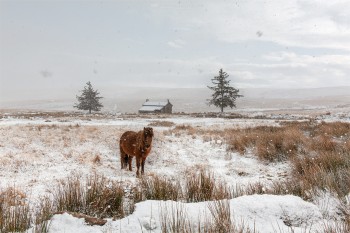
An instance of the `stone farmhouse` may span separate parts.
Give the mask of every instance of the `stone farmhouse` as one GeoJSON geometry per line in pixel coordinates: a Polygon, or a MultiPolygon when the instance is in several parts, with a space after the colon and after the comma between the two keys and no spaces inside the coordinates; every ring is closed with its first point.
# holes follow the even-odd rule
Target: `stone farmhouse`
{"type": "Polygon", "coordinates": [[[149,101],[149,99],[146,99],[139,111],[140,114],[151,113],[164,113],[171,114],[173,105],[171,104],[169,100],[165,101],[149,101]]]}

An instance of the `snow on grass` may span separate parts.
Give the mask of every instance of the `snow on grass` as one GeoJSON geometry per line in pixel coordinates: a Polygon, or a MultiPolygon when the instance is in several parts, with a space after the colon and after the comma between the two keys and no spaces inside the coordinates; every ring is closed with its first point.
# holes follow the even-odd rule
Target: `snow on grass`
{"type": "MultiPolygon", "coordinates": [[[[253,195],[249,196],[243,196],[229,200],[230,209],[232,222],[238,225],[243,222],[252,229],[256,229],[261,232],[288,232],[292,226],[295,232],[303,232],[311,226],[315,229],[320,227],[322,223],[322,215],[318,207],[313,204],[304,201],[298,197],[288,195],[284,196],[266,195],[253,195]]],[[[193,229],[198,229],[198,224],[204,224],[205,219],[211,219],[211,213],[208,207],[211,202],[189,203],[180,203],[172,201],[146,201],[136,204],[136,209],[134,213],[122,219],[114,221],[109,220],[107,224],[101,227],[93,226],[87,226],[82,219],[78,220],[67,214],[54,216],[51,222],[50,232],[73,232],[77,233],[82,232],[97,232],[101,231],[114,232],[149,232],[158,233],[162,232],[161,227],[162,217],[160,213],[167,211],[167,214],[171,214],[174,210],[179,209],[183,210],[188,221],[193,229]],[[201,219],[200,223],[197,221],[201,219]]]]}
{"type": "MultiPolygon", "coordinates": [[[[120,170],[119,145],[119,139],[122,133],[127,130],[139,130],[158,119],[137,118],[123,119],[82,120],[73,118],[63,121],[55,119],[46,120],[41,118],[29,119],[3,118],[0,122],[0,190],[15,186],[27,194],[27,198],[34,202],[44,195],[52,195],[52,191],[61,180],[76,175],[83,177],[96,173],[104,176],[110,179],[135,184],[137,180],[135,173],[135,158],[133,162],[134,171],[120,170]]],[[[189,170],[194,171],[204,169],[214,172],[217,179],[225,181],[231,187],[259,182],[269,185],[272,181],[283,180],[288,176],[290,169],[288,162],[264,163],[260,161],[249,152],[242,156],[235,152],[228,152],[222,138],[206,138],[195,134],[188,134],[184,132],[174,133],[168,133],[169,127],[154,127],[155,134],[152,151],[147,159],[145,167],[145,175],[158,175],[182,179],[187,176],[189,170]]],[[[244,221],[251,227],[263,232],[287,231],[290,226],[294,227],[295,232],[303,232],[313,226],[319,226],[328,210],[327,203],[333,203],[337,200],[322,195],[316,200],[317,206],[302,200],[298,197],[290,196],[254,195],[235,198],[230,201],[232,216],[239,222],[244,221]]],[[[110,220],[104,227],[87,226],[82,219],[78,219],[66,214],[54,216],[51,222],[50,232],[148,232],[147,227],[154,230],[150,232],[161,232],[160,228],[159,209],[162,205],[174,205],[173,202],[146,201],[137,204],[135,213],[123,219],[114,221],[110,220]]],[[[273,120],[204,118],[175,117],[177,118],[163,118],[158,120],[172,122],[176,125],[189,125],[195,130],[213,130],[217,129],[255,127],[261,125],[275,126],[279,123],[273,120]]],[[[187,210],[194,227],[199,218],[209,214],[208,202],[180,204],[187,210]]],[[[330,218],[336,215],[337,209],[331,207],[330,218]]]]}

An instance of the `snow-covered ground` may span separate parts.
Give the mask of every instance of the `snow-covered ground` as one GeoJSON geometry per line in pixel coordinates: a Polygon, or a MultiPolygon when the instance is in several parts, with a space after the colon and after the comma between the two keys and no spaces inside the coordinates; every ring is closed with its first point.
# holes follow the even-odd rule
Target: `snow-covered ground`
{"type": "MultiPolygon", "coordinates": [[[[316,205],[303,201],[301,198],[289,195],[285,196],[267,195],[253,195],[249,196],[244,196],[229,200],[230,210],[233,215],[233,217],[237,223],[251,226],[251,230],[255,228],[258,232],[287,232],[291,229],[285,225],[293,226],[294,232],[305,232],[305,230],[322,221],[322,215],[319,209],[316,205]]],[[[161,220],[159,215],[161,208],[169,210],[184,209],[188,220],[192,225],[193,229],[198,229],[198,219],[202,218],[201,224],[204,222],[205,217],[209,215],[208,202],[192,203],[179,203],[171,201],[147,201],[136,204],[136,211],[131,215],[120,220],[115,221],[109,220],[103,227],[91,226],[86,226],[83,219],[77,219],[68,214],[58,215],[54,216],[51,227],[51,232],[68,232],[123,232],[127,233],[138,232],[162,232],[160,228],[161,220]]]]}
{"type": "MultiPolygon", "coordinates": [[[[155,174],[163,176],[180,178],[186,175],[188,168],[203,167],[215,173],[216,177],[233,187],[259,182],[268,184],[274,181],[284,179],[288,176],[290,169],[288,162],[274,163],[263,163],[249,153],[243,156],[233,152],[228,152],[223,138],[216,136],[202,136],[194,134],[176,133],[168,130],[177,125],[189,125],[198,130],[251,127],[262,125],[278,125],[278,121],[265,119],[233,119],[211,118],[191,118],[187,116],[179,116],[165,119],[143,118],[127,118],[117,117],[105,119],[91,120],[73,118],[64,120],[54,119],[47,120],[39,117],[31,119],[19,119],[15,117],[5,117],[0,120],[0,190],[15,186],[21,190],[32,203],[45,195],[50,195],[52,191],[62,179],[76,175],[84,177],[95,173],[103,175],[113,180],[135,183],[137,179],[134,171],[120,170],[120,163],[118,139],[125,130],[140,130],[154,121],[168,121],[176,124],[171,127],[154,127],[155,134],[152,151],[146,162],[145,169],[145,176],[155,174]]],[[[307,229],[316,229],[322,227],[326,220],[323,213],[323,206],[307,202],[296,196],[252,195],[235,198],[229,201],[232,215],[237,222],[243,222],[259,232],[288,232],[291,225],[295,232],[303,232],[307,229]]],[[[105,226],[87,226],[82,219],[78,219],[68,214],[56,215],[51,220],[50,232],[157,232],[161,232],[160,224],[160,208],[165,206],[169,209],[180,207],[185,209],[191,222],[195,228],[199,218],[204,218],[209,212],[207,202],[199,203],[175,203],[171,201],[146,201],[137,204],[134,213],[120,220],[109,219],[105,226]]],[[[350,121],[347,116],[341,120],[350,121]]],[[[337,120],[330,117],[329,120],[337,120]]]]}

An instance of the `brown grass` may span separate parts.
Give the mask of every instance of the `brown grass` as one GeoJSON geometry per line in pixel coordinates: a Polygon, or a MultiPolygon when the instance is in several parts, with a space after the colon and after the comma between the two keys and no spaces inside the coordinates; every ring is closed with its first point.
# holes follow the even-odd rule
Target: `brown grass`
{"type": "MultiPolygon", "coordinates": [[[[327,189],[335,192],[341,197],[350,192],[350,144],[349,140],[350,130],[350,124],[339,122],[330,123],[309,121],[310,122],[295,122],[285,123],[280,127],[259,127],[236,130],[231,130],[226,135],[229,150],[237,151],[242,154],[250,150],[260,159],[266,161],[290,161],[293,169],[291,181],[290,182],[297,185],[292,189],[285,187],[290,192],[305,197],[305,193],[313,189],[327,189]]],[[[278,189],[282,188],[275,186],[278,189]]],[[[280,185],[285,186],[286,184],[280,185]]]]}
{"type": "Polygon", "coordinates": [[[243,154],[249,149],[254,149],[259,158],[269,160],[278,160],[279,155],[283,154],[287,158],[305,150],[308,151],[312,150],[319,151],[333,151],[342,144],[341,148],[349,149],[345,142],[349,140],[350,136],[350,124],[341,122],[327,123],[323,122],[319,124],[312,122],[295,122],[283,123],[281,127],[271,127],[263,126],[252,128],[227,130],[226,134],[226,140],[230,148],[228,149],[237,151],[243,154]],[[266,153],[269,149],[270,153],[266,153]]]}
{"type": "Polygon", "coordinates": [[[228,199],[232,197],[232,192],[228,186],[223,182],[218,181],[215,176],[212,172],[201,169],[198,173],[191,172],[186,178],[185,183],[185,199],[189,202],[198,202],[211,200],[215,200],[228,199]]]}
{"type": "Polygon", "coordinates": [[[160,207],[160,220],[162,233],[193,233],[195,232],[191,223],[189,220],[187,213],[182,203],[174,203],[169,209],[167,205],[161,206],[160,207]]]}
{"type": "Polygon", "coordinates": [[[226,140],[229,146],[228,149],[232,151],[237,151],[241,154],[243,154],[249,150],[252,150],[260,159],[268,161],[281,161],[293,156],[297,153],[303,149],[303,145],[305,141],[305,137],[302,132],[297,129],[289,127],[272,127],[260,126],[260,127],[236,130],[228,130],[226,136],[226,140]]]}
{"type": "MultiPolygon", "coordinates": [[[[7,190],[0,192],[0,232],[23,232],[33,226],[33,232],[43,233],[49,231],[50,226],[49,221],[53,214],[60,212],[69,212],[83,214],[100,218],[120,218],[125,216],[124,205],[124,190],[120,183],[108,179],[102,176],[95,175],[89,177],[83,182],[80,177],[74,177],[66,180],[62,180],[54,193],[53,199],[46,196],[42,197],[38,205],[34,209],[26,200],[25,194],[16,188],[8,188],[7,190]]],[[[130,205],[134,205],[133,201],[130,205]]]]}
{"type": "Polygon", "coordinates": [[[36,210],[34,214],[35,215],[35,219],[34,224],[35,224],[34,229],[34,233],[44,233],[48,232],[50,227],[50,223],[49,221],[51,218],[53,214],[55,207],[53,202],[47,197],[43,197],[45,198],[42,198],[40,205],[36,210]]]}
{"type": "Polygon", "coordinates": [[[95,155],[95,156],[92,161],[92,162],[96,164],[100,164],[101,162],[101,158],[99,154],[95,155]]]}
{"type": "Polygon", "coordinates": [[[175,123],[170,121],[152,121],[152,122],[148,124],[148,126],[153,127],[171,127],[175,125],[175,123]]]}
{"type": "Polygon", "coordinates": [[[88,213],[89,215],[96,216],[100,218],[110,217],[114,217],[120,218],[124,216],[123,204],[124,196],[124,190],[121,183],[116,182],[110,180],[103,176],[95,175],[87,178],[87,183],[86,200],[88,213]]]}
{"type": "Polygon", "coordinates": [[[332,152],[325,152],[313,157],[297,157],[292,160],[293,172],[293,178],[297,180],[302,183],[305,189],[326,189],[337,193],[341,197],[342,197],[348,194],[350,190],[350,159],[348,155],[340,154],[332,152]]]}
{"type": "Polygon", "coordinates": [[[229,230],[227,229],[232,229],[231,220],[230,200],[221,200],[219,201],[209,202],[208,205],[209,210],[213,218],[213,224],[215,232],[226,232],[229,230]]]}
{"type": "MultiPolygon", "coordinates": [[[[244,129],[216,130],[207,131],[187,125],[178,125],[168,131],[177,135],[185,134],[208,137],[208,140],[219,139],[227,143],[229,151],[237,151],[242,154],[249,151],[265,162],[286,161],[292,163],[292,172],[287,180],[276,182],[269,188],[260,183],[251,184],[243,188],[236,188],[234,192],[223,182],[218,182],[214,174],[208,171],[201,171],[197,173],[189,173],[184,186],[180,188],[177,179],[151,178],[143,191],[134,195],[135,200],[152,199],[193,201],[216,200],[257,193],[286,194],[297,195],[307,200],[312,200],[312,192],[319,189],[335,192],[341,200],[350,192],[350,124],[339,122],[329,123],[312,121],[283,123],[280,127],[259,127],[244,129]],[[146,198],[144,192],[154,193],[146,198]],[[175,194],[176,188],[182,192],[175,194]]],[[[52,124],[50,125],[28,126],[11,126],[11,130],[6,130],[7,134],[2,133],[0,140],[0,145],[7,143],[12,147],[24,152],[20,154],[7,153],[5,158],[1,163],[13,165],[19,169],[29,164],[31,158],[41,158],[43,150],[27,147],[30,142],[25,138],[33,138],[51,147],[53,151],[62,151],[67,147],[71,147],[71,151],[66,151],[68,160],[70,158],[97,163],[101,162],[101,158],[97,151],[81,151],[74,148],[86,142],[91,142],[92,138],[91,134],[102,134],[103,138],[99,139],[100,143],[109,148],[115,149],[115,132],[98,128],[75,125],[62,127],[52,124]]],[[[100,216],[123,216],[122,210],[109,211],[110,206],[116,209],[120,208],[120,201],[116,200],[110,202],[106,201],[115,190],[108,181],[106,187],[98,187],[98,182],[106,182],[102,180],[96,179],[96,183],[87,184],[83,181],[72,179],[72,181],[63,181],[61,193],[66,200],[56,202],[63,206],[69,206],[83,212],[90,208],[94,211],[98,210],[100,216]],[[89,188],[96,190],[90,192],[91,196],[89,203],[85,199],[89,188]],[[80,204],[75,206],[74,202],[80,204]],[[70,186],[66,184],[72,182],[70,186]]],[[[30,210],[25,208],[26,204],[12,198],[6,198],[16,204],[16,219],[22,219],[24,226],[27,221],[25,217],[25,212],[30,210]]],[[[0,221],[2,227],[13,220],[4,214],[6,209],[12,203],[8,202],[5,206],[0,204],[0,221]]],[[[349,214],[344,210],[344,224],[350,225],[349,214]]],[[[43,216],[36,221],[44,223],[49,211],[43,211],[43,216]]],[[[46,209],[57,209],[56,204],[46,209]]],[[[121,200],[124,194],[120,194],[121,200]]]]}
{"type": "Polygon", "coordinates": [[[0,193],[0,232],[23,232],[31,226],[32,221],[31,210],[28,203],[25,200],[22,192],[16,188],[10,188],[0,193]]]}
{"type": "Polygon", "coordinates": [[[322,123],[318,125],[316,131],[316,136],[319,135],[326,135],[336,137],[342,137],[349,138],[350,136],[350,125],[349,123],[341,122],[333,122],[329,123],[321,122],[322,123]]]}
{"type": "Polygon", "coordinates": [[[165,135],[172,135],[179,136],[183,134],[192,135],[198,135],[198,129],[195,128],[189,125],[183,124],[179,125],[177,125],[172,129],[165,131],[164,132],[165,135]]]}
{"type": "Polygon", "coordinates": [[[124,190],[120,184],[112,181],[102,176],[95,175],[88,178],[86,184],[82,184],[80,177],[74,177],[62,182],[55,193],[55,198],[54,202],[57,203],[57,211],[65,211],[76,212],[101,218],[110,217],[119,218],[124,216],[123,204],[124,194],[124,190]]]}
{"type": "Polygon", "coordinates": [[[184,204],[180,203],[174,203],[171,205],[160,205],[160,215],[161,229],[163,233],[169,233],[167,232],[176,233],[242,233],[249,233],[258,232],[254,229],[251,229],[243,224],[237,224],[231,216],[230,205],[229,200],[224,200],[220,201],[216,201],[208,203],[208,207],[211,215],[210,217],[206,217],[205,220],[201,220],[201,216],[198,216],[198,225],[190,221],[186,210],[184,204]]]}
{"type": "MultiPolygon", "coordinates": [[[[96,166],[110,162],[105,160],[104,154],[101,154],[101,148],[109,153],[116,153],[116,142],[123,129],[112,126],[98,126],[98,130],[87,126],[80,126],[76,124],[66,125],[55,125],[51,124],[33,125],[15,125],[10,127],[4,126],[0,126],[0,145],[5,145],[0,161],[0,166],[12,167],[14,169],[8,169],[8,176],[17,177],[17,173],[22,175],[29,174],[32,169],[36,170],[43,166],[47,166],[48,162],[54,166],[59,164],[63,166],[67,166],[70,171],[72,169],[71,164],[77,162],[99,170],[96,166]],[[95,132],[90,133],[91,130],[95,132]]],[[[111,170],[111,167],[106,168],[111,170]]]]}
{"type": "Polygon", "coordinates": [[[111,114],[103,113],[96,112],[92,114],[87,114],[84,112],[65,112],[55,111],[47,112],[39,111],[41,112],[35,111],[28,111],[24,110],[20,112],[16,110],[14,111],[6,111],[6,115],[2,112],[0,112],[0,119],[3,118],[8,118],[8,117],[20,119],[36,119],[40,118],[46,120],[44,121],[49,122],[53,119],[58,120],[61,122],[67,122],[73,119],[113,119],[116,117],[115,116],[111,114]]]}
{"type": "Polygon", "coordinates": [[[315,151],[328,151],[326,152],[336,151],[338,144],[338,143],[333,140],[330,136],[320,135],[322,136],[315,137],[312,139],[311,144],[311,149],[315,151]]]}
{"type": "Polygon", "coordinates": [[[151,177],[143,177],[141,180],[141,184],[144,197],[149,200],[172,200],[176,201],[182,198],[182,189],[179,181],[172,181],[169,179],[165,177],[153,176],[149,176],[151,177]]]}
{"type": "Polygon", "coordinates": [[[324,223],[322,229],[316,231],[316,233],[345,233],[350,232],[350,224],[347,222],[336,222],[334,223],[324,223]]]}
{"type": "Polygon", "coordinates": [[[26,198],[25,194],[17,188],[12,187],[0,192],[0,232],[23,232],[33,226],[33,233],[44,233],[48,232],[49,228],[49,224],[48,220],[52,217],[54,210],[53,202],[47,197],[42,198],[40,204],[36,208],[32,207],[26,198]]]}
{"type": "Polygon", "coordinates": [[[232,198],[233,192],[229,186],[224,182],[218,181],[213,172],[201,170],[197,172],[188,171],[183,185],[181,184],[182,180],[179,178],[170,178],[154,175],[147,177],[142,177],[139,186],[134,188],[132,192],[134,201],[138,202],[142,200],[167,200],[191,202],[195,202],[226,199],[232,198]]]}

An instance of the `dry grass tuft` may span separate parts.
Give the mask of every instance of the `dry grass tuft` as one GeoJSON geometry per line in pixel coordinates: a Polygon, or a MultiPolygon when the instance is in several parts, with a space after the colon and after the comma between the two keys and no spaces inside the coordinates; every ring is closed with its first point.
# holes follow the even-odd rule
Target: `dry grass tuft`
{"type": "Polygon", "coordinates": [[[218,182],[213,173],[209,171],[204,171],[203,169],[198,173],[191,173],[186,177],[185,184],[186,182],[185,189],[185,199],[189,202],[198,202],[211,200],[215,200],[228,199],[232,197],[232,193],[225,183],[221,182],[218,182]]]}
{"type": "Polygon", "coordinates": [[[227,229],[232,229],[231,220],[230,201],[228,200],[222,200],[220,201],[208,202],[208,207],[212,216],[213,220],[213,223],[211,227],[213,231],[211,232],[226,232],[229,230],[227,229]]]}
{"type": "Polygon", "coordinates": [[[322,135],[314,138],[313,139],[311,143],[311,149],[315,151],[336,151],[337,147],[337,143],[329,136],[322,135]]]}
{"type": "Polygon", "coordinates": [[[123,205],[124,194],[124,190],[120,183],[109,180],[103,176],[95,175],[87,179],[86,201],[87,207],[87,214],[101,218],[110,217],[117,217],[119,218],[124,216],[123,205]]]}
{"type": "Polygon", "coordinates": [[[49,220],[52,216],[54,209],[53,202],[48,198],[42,198],[40,204],[37,208],[30,207],[30,203],[26,201],[25,196],[19,189],[11,187],[4,191],[0,193],[0,232],[24,232],[32,227],[34,233],[45,233],[49,231],[49,220]]]}
{"type": "MultiPolygon", "coordinates": [[[[50,227],[49,221],[53,214],[59,212],[73,212],[101,218],[113,217],[114,218],[120,218],[125,216],[124,209],[124,190],[120,183],[109,180],[102,176],[95,175],[87,178],[85,183],[81,182],[80,177],[74,177],[67,180],[63,180],[54,193],[54,198],[43,197],[38,205],[35,209],[30,207],[30,204],[26,201],[25,196],[22,192],[15,188],[10,188],[0,193],[0,232],[23,232],[32,227],[33,231],[39,233],[48,232],[50,227]]],[[[134,203],[129,204],[133,205],[134,203]]]]}
{"type": "Polygon", "coordinates": [[[321,135],[326,135],[339,138],[340,137],[350,138],[350,125],[349,123],[341,122],[334,122],[328,123],[322,122],[322,123],[318,125],[315,133],[316,135],[314,136],[321,135]]]}
{"type": "Polygon", "coordinates": [[[184,130],[188,131],[193,130],[193,127],[189,125],[181,124],[183,125],[175,125],[177,126],[173,129],[175,130],[179,130],[180,131],[181,130],[186,131],[184,130]]]}
{"type": "Polygon", "coordinates": [[[181,181],[179,178],[175,179],[171,179],[154,175],[147,177],[143,177],[140,181],[140,188],[134,187],[133,193],[135,202],[148,199],[149,200],[167,200],[191,202],[196,202],[214,200],[219,200],[232,198],[233,193],[226,183],[222,182],[218,182],[213,173],[209,171],[200,170],[199,173],[189,171],[184,186],[181,185],[181,181]]]}
{"type": "Polygon", "coordinates": [[[141,180],[141,187],[142,185],[143,194],[146,199],[153,200],[172,200],[176,201],[180,199],[182,195],[182,191],[181,186],[179,181],[174,182],[164,177],[155,176],[152,176],[148,177],[143,177],[141,180]]]}
{"type": "Polygon", "coordinates": [[[340,197],[344,197],[346,195],[350,192],[350,160],[349,156],[342,154],[331,152],[325,152],[317,155],[313,157],[308,156],[301,157],[297,157],[292,160],[293,172],[293,179],[294,179],[302,183],[304,189],[308,190],[313,189],[326,189],[337,193],[340,197]]]}
{"type": "Polygon", "coordinates": [[[155,127],[172,127],[176,124],[174,122],[168,121],[152,121],[152,122],[148,124],[148,126],[155,127]]]}
{"type": "Polygon", "coordinates": [[[101,218],[110,217],[119,218],[124,216],[123,206],[124,190],[120,184],[112,181],[102,176],[95,175],[88,178],[86,184],[82,184],[79,177],[73,177],[60,185],[55,194],[55,203],[57,203],[57,211],[65,211],[76,212],[101,218]]]}
{"type": "Polygon", "coordinates": [[[237,151],[242,155],[250,149],[252,149],[259,158],[263,160],[270,161],[281,161],[293,156],[302,149],[305,138],[302,132],[297,129],[289,127],[272,127],[260,126],[260,127],[236,130],[228,130],[226,136],[226,140],[228,143],[228,149],[231,150],[237,151]]]}
{"type": "Polygon", "coordinates": [[[165,135],[171,135],[180,136],[180,135],[185,133],[189,135],[197,135],[199,130],[189,125],[181,124],[183,125],[176,125],[174,128],[164,132],[165,135]]]}
{"type": "Polygon", "coordinates": [[[160,215],[161,229],[163,233],[169,233],[167,232],[176,233],[238,233],[252,233],[256,231],[244,226],[244,224],[237,225],[231,217],[230,203],[227,199],[222,201],[217,201],[209,203],[208,207],[211,214],[210,218],[206,218],[205,220],[201,220],[200,216],[198,216],[198,222],[197,224],[191,221],[190,220],[186,210],[184,204],[180,203],[172,203],[171,205],[167,204],[160,205],[160,215]]]}
{"type": "Polygon", "coordinates": [[[327,189],[335,192],[342,198],[350,192],[350,144],[349,140],[350,134],[350,124],[339,122],[330,123],[310,121],[308,122],[293,122],[285,123],[280,127],[259,127],[244,129],[227,131],[226,138],[229,150],[233,150],[243,154],[249,150],[256,154],[259,159],[266,161],[290,161],[293,169],[292,176],[288,183],[295,185],[292,187],[286,183],[275,184],[274,187],[278,192],[295,194],[307,199],[311,190],[320,189],[327,189]],[[282,190],[289,190],[287,192],[282,190]]]}
{"type": "Polygon", "coordinates": [[[72,177],[74,178],[70,178],[66,181],[62,181],[55,193],[55,202],[57,206],[57,211],[61,211],[82,212],[85,208],[85,206],[83,184],[81,184],[80,178],[76,177],[72,177]]]}
{"type": "Polygon", "coordinates": [[[162,233],[193,233],[195,232],[191,223],[189,220],[187,213],[182,203],[173,203],[170,208],[165,204],[164,206],[160,205],[160,220],[162,233]]]}
{"type": "Polygon", "coordinates": [[[101,162],[101,158],[99,154],[98,154],[93,158],[92,162],[95,164],[100,164],[101,162]]]}
{"type": "Polygon", "coordinates": [[[323,228],[319,230],[316,231],[316,233],[345,233],[350,232],[350,224],[347,219],[347,221],[339,222],[338,221],[333,223],[327,223],[323,224],[323,228]]]}
{"type": "Polygon", "coordinates": [[[44,233],[49,232],[50,224],[49,220],[50,220],[54,212],[55,206],[54,208],[54,203],[49,198],[45,197],[41,200],[40,206],[39,206],[34,214],[35,215],[35,219],[34,224],[35,224],[34,229],[34,233],[44,233]]]}
{"type": "Polygon", "coordinates": [[[0,232],[23,232],[31,226],[32,221],[31,210],[28,203],[23,199],[22,192],[15,188],[10,188],[0,193],[0,232]]]}

